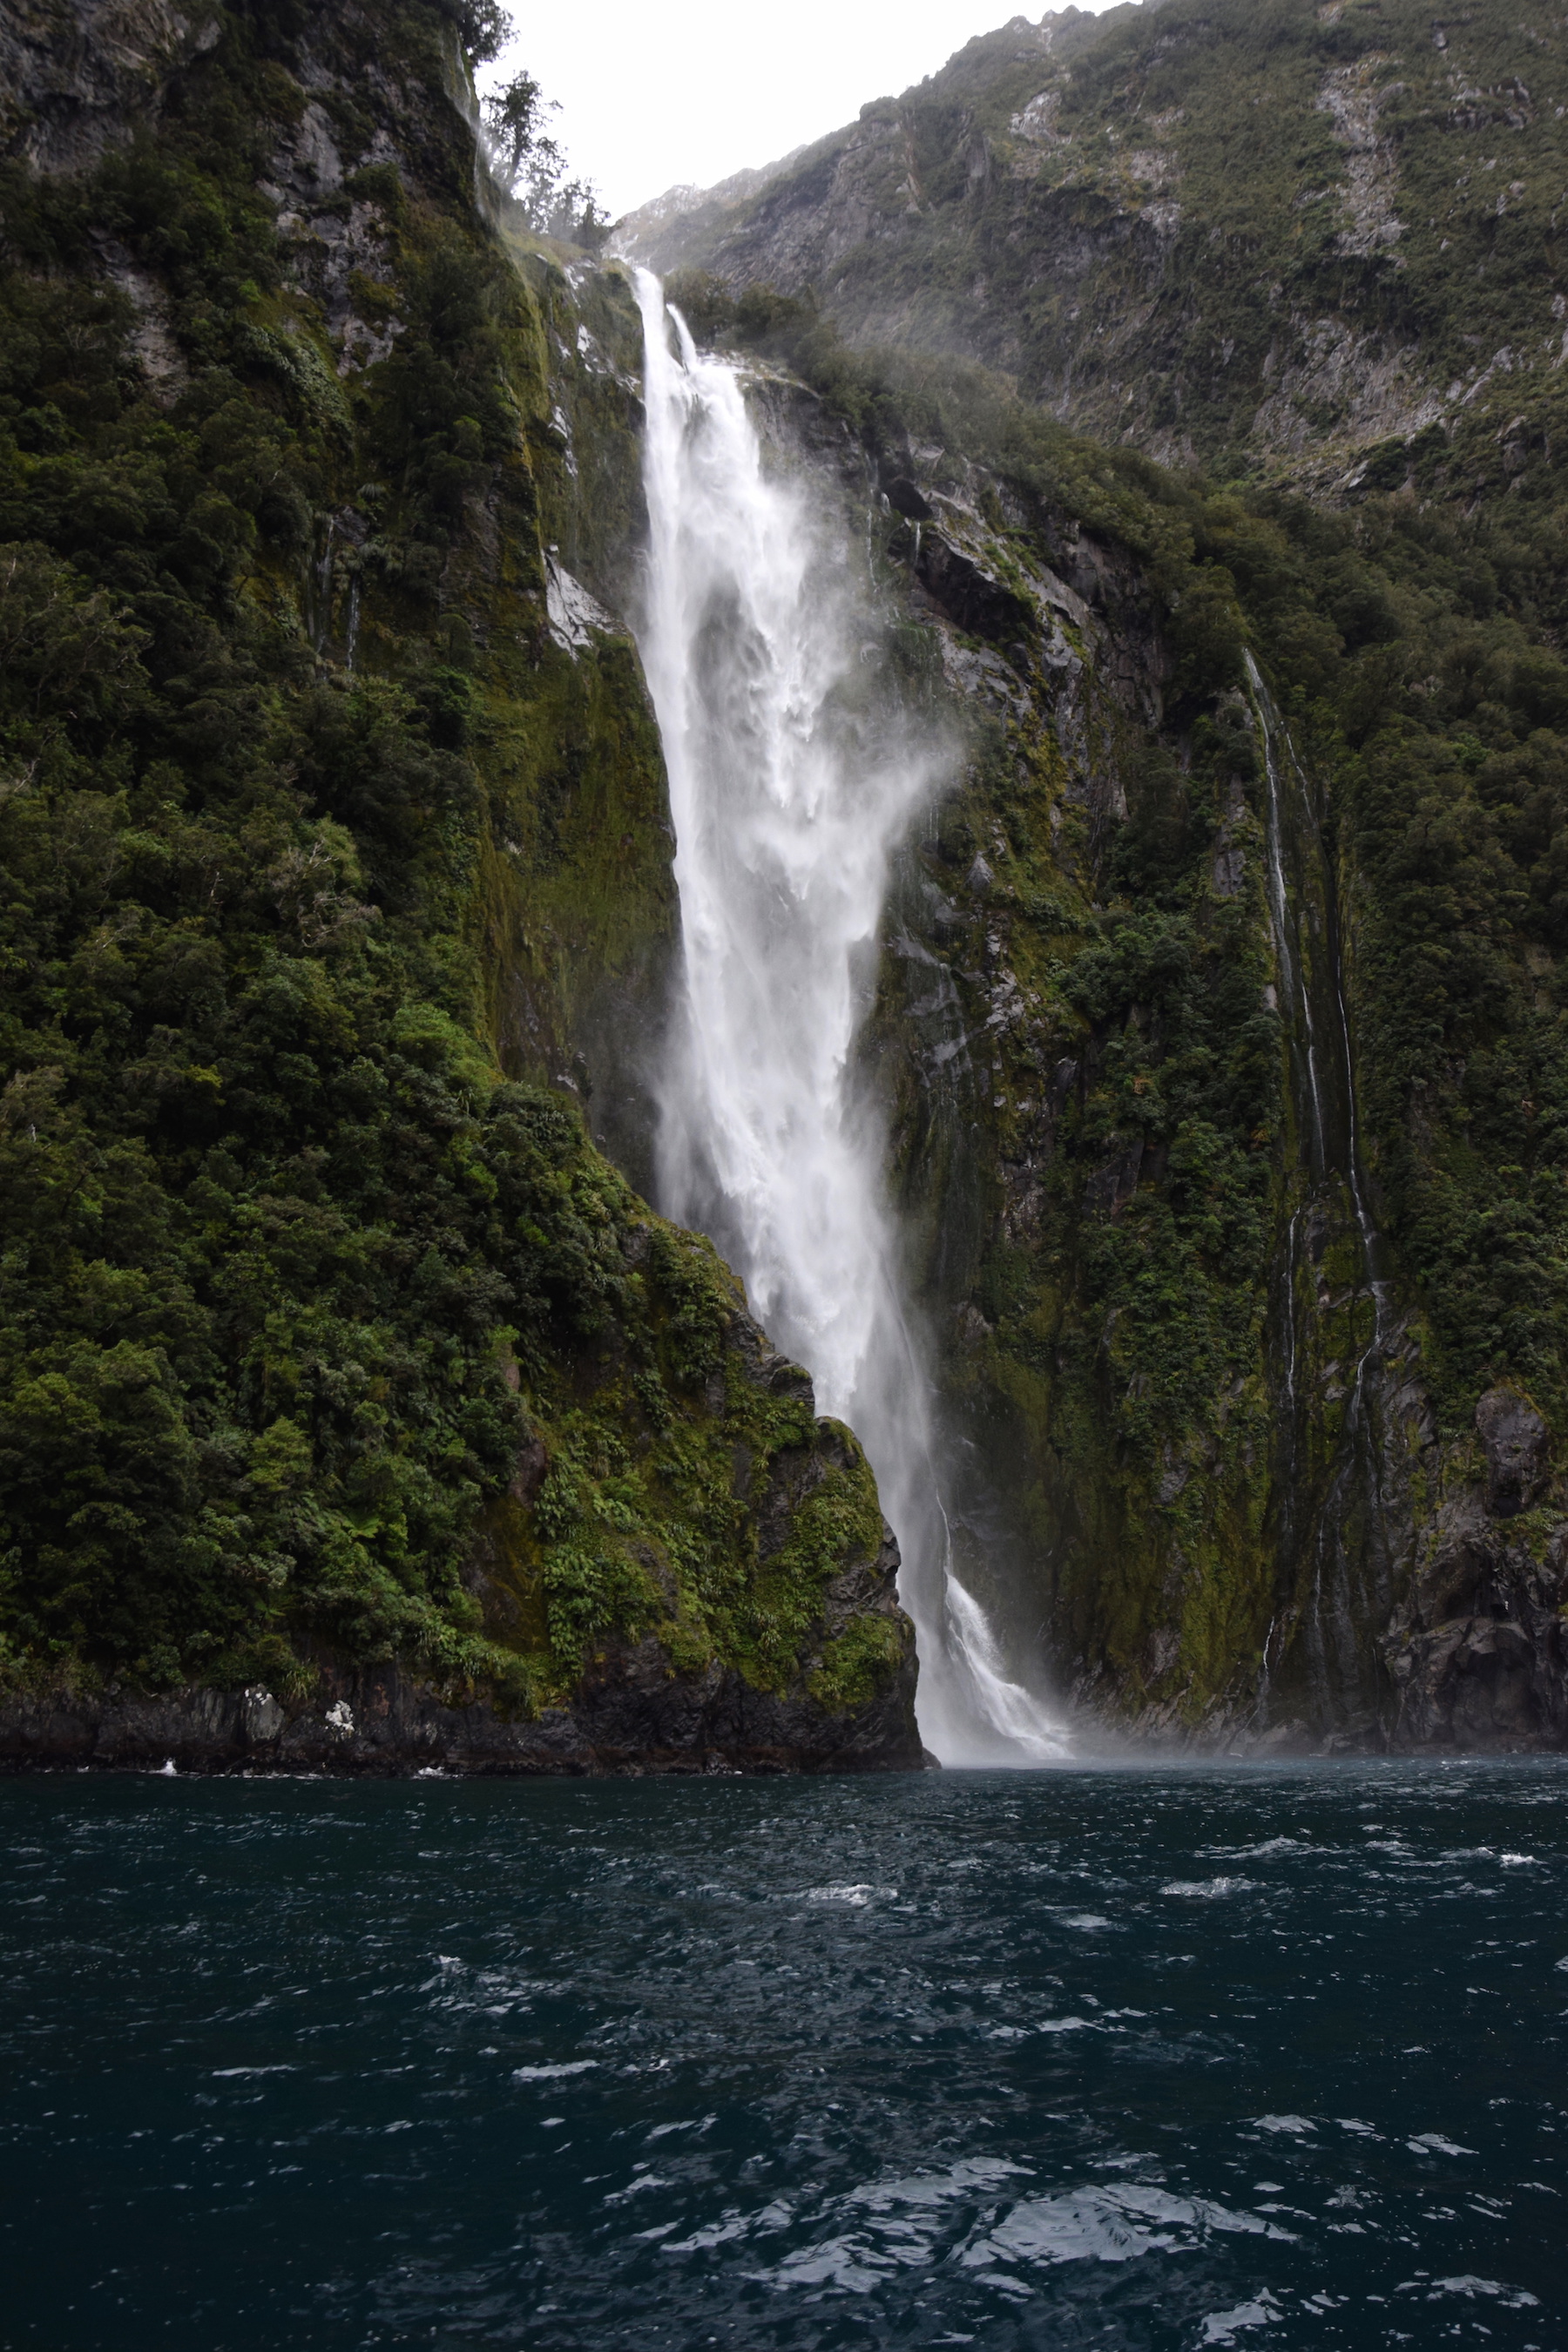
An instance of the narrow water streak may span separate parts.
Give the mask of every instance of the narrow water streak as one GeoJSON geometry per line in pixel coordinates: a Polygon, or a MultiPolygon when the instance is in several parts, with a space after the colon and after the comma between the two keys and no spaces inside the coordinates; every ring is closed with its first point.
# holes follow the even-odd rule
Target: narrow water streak
{"type": "MultiPolygon", "coordinates": [[[[1375,1708],[1378,1694],[1363,1656],[1359,1627],[1385,1620],[1393,1593],[1383,1479],[1383,1359],[1395,1317],[1383,1242],[1373,1215],[1361,1157],[1355,1078],[1333,873],[1322,845],[1321,815],[1312,786],[1250,651],[1244,656],[1265,761],[1270,904],[1304,1172],[1288,1228],[1288,1261],[1279,1290],[1286,1412],[1280,1443],[1281,1543],[1288,1565],[1303,1514],[1296,1493],[1305,1453],[1297,1379],[1298,1318],[1312,1311],[1298,1295],[1298,1237],[1301,1220],[1352,1213],[1373,1310],[1372,1328],[1357,1352],[1342,1427],[1326,1491],[1310,1508],[1310,1583],[1303,1597],[1308,1664],[1320,1701],[1358,1691],[1363,1717],[1375,1708]]],[[[1277,1612],[1268,1639],[1283,1652],[1290,1635],[1277,1612]]],[[[1259,1702],[1266,1705],[1272,1658],[1267,1643],[1259,1702]]]]}
{"type": "Polygon", "coordinates": [[[645,478],[650,521],[649,582],[639,636],[669,774],[684,950],[682,1002],[658,1084],[660,1203],[671,1216],[709,1233],[744,1280],[752,1306],[774,1339],[812,1371],[821,1409],[849,1423],[867,1448],[904,1557],[900,1592],[921,1635],[922,1735],[943,1760],[1034,1763],[1062,1753],[1062,1741],[1036,1702],[1005,1671],[981,1609],[952,1576],[935,1456],[931,1389],[899,1293],[896,1237],[885,1200],[886,1133],[853,1083],[856,1042],[874,994],[879,924],[892,853],[941,783],[941,759],[900,715],[847,534],[803,466],[791,476],[769,466],[736,369],[699,351],[654,277],[637,273],[647,341],[645,478]]]}

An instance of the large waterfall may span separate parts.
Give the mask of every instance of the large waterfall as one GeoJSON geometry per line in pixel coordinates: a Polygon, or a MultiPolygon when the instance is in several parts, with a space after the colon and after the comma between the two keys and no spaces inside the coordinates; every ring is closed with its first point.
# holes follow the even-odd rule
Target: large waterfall
{"type": "Polygon", "coordinates": [[[698,350],[654,276],[638,272],[646,348],[645,476],[652,542],[639,641],[663,738],[676,830],[685,984],[658,1086],[660,1207],[710,1235],[745,1281],[751,1304],[774,1340],[812,1370],[821,1409],[849,1423],[867,1448],[904,1557],[900,1592],[920,1634],[921,1736],[944,1762],[1032,1764],[1062,1755],[1065,1742],[1038,1703],[1005,1673],[983,1613],[952,1573],[934,1451],[931,1388],[900,1299],[895,1231],[884,1196],[885,1130],[854,1085],[855,1043],[874,993],[879,922],[891,855],[942,782],[941,754],[915,740],[887,688],[869,597],[825,498],[768,467],[735,370],[698,350]]]}

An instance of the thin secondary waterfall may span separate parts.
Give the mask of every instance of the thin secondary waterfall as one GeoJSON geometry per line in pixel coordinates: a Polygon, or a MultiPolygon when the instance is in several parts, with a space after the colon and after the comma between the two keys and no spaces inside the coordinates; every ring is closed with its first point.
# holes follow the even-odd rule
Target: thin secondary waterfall
{"type": "Polygon", "coordinates": [[[946,1762],[1035,1763],[1064,1753],[1064,1742],[1037,1701],[1005,1673],[983,1612],[952,1574],[935,1464],[931,1390],[900,1298],[896,1241],[884,1194],[885,1136],[853,1085],[855,1042],[874,994],[879,927],[891,855],[940,782],[940,762],[914,742],[884,684],[868,597],[858,591],[847,543],[804,487],[770,473],[734,368],[700,352],[653,275],[637,273],[646,341],[645,478],[650,521],[649,578],[639,637],[670,777],[683,939],[683,996],[658,1086],[660,1205],[711,1236],[745,1281],[751,1304],[774,1340],[812,1370],[821,1409],[849,1423],[867,1448],[904,1557],[900,1592],[920,1633],[921,1736],[946,1762]]]}
{"type": "MultiPolygon", "coordinates": [[[[1304,1554],[1310,1579],[1283,1616],[1305,1620],[1306,1655],[1324,1691],[1356,1686],[1359,1622],[1386,1613],[1392,1599],[1382,1494],[1383,1353],[1393,1326],[1392,1295],[1362,1165],[1354,1073],[1333,887],[1310,782],[1252,655],[1245,661],[1265,758],[1270,904],[1301,1148],[1301,1174],[1287,1229],[1284,1278],[1276,1301],[1283,1344],[1284,1416],[1280,1432],[1281,1547],[1287,1559],[1304,1554]],[[1342,1426],[1322,1492],[1311,1497],[1297,1374],[1300,1318],[1310,1312],[1300,1294],[1301,1228],[1316,1220],[1325,1232],[1343,1203],[1351,1213],[1373,1311],[1371,1331],[1354,1357],[1342,1426]]],[[[1263,1652],[1265,1696],[1279,1612],[1263,1652]]]]}

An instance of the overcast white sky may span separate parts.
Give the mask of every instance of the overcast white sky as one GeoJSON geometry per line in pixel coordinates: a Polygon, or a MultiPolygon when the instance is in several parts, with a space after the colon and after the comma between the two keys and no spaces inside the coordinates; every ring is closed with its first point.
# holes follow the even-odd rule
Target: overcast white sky
{"type": "MultiPolygon", "coordinates": [[[[1007,0],[773,0],[744,6],[724,0],[560,0],[552,10],[514,6],[520,34],[503,61],[480,76],[483,86],[525,67],[562,109],[553,127],[578,173],[595,183],[612,218],[682,182],[706,186],[744,167],[761,166],[854,119],[864,101],[902,90],[933,71],[969,39],[1024,12],[1038,22],[1041,0],[1011,9],[1007,0]]],[[[1095,14],[1112,0],[1078,0],[1095,14]]]]}

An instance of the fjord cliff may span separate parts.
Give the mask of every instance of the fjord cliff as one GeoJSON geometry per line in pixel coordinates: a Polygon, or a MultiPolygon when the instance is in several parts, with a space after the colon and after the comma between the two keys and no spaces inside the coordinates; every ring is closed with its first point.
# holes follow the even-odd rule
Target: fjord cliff
{"type": "MultiPolygon", "coordinates": [[[[1552,597],[1552,509],[1466,527],[1400,501],[1330,516],[1295,499],[1216,496],[1072,438],[983,378],[846,353],[813,318],[773,309],[763,339],[818,382],[820,404],[795,428],[868,516],[889,596],[927,650],[920,686],[968,743],[958,782],[907,857],[889,913],[867,1079],[893,1108],[897,1180],[948,1411],[951,1515],[959,1567],[1023,1660],[1046,1654],[1094,1713],[1146,1732],[1459,1747],[1562,1738],[1564,1531],[1551,1434],[1562,1391],[1561,1017],[1552,902],[1556,819],[1542,799],[1526,823],[1503,780],[1555,755],[1528,697],[1557,668],[1536,606],[1477,614],[1457,584],[1468,562],[1508,564],[1552,597]]],[[[716,323],[724,299],[694,283],[716,323]]]]}
{"type": "MultiPolygon", "coordinates": [[[[911,1637],[865,1459],[758,1331],[712,1250],[649,1211],[654,1054],[678,929],[663,769],[636,655],[640,346],[624,270],[523,232],[476,164],[461,7],[374,0],[176,12],[37,4],[6,21],[1,599],[6,961],[0,1585],[8,1754],[552,1769],[913,1762],[911,1637]]],[[[1561,1436],[1568,1406],[1568,722],[1554,221],[1538,204],[1559,131],[1561,35],[1478,7],[1446,27],[1378,5],[1191,8],[1016,23],[731,205],[661,215],[657,252],[699,337],[746,361],[775,466],[798,472],[864,570],[910,717],[951,748],[946,782],[893,877],[858,1076],[889,1131],[909,1278],[942,1392],[941,1467],[958,1573],[988,1610],[1011,1670],[1122,1731],[1287,1744],[1559,1745],[1568,1734],[1561,1436]],[[1481,142],[1440,217],[1431,177],[1456,139],[1481,142]]]]}
{"type": "Polygon", "coordinates": [[[1568,86],[1563,36],[1479,7],[1440,26],[1394,6],[1189,9],[1163,6],[1005,26],[921,88],[741,194],[626,225],[633,248],[690,265],[673,285],[710,331],[788,362],[870,457],[890,593],[940,639],[941,688],[969,728],[965,774],[909,861],[884,959],[875,1076],[899,1114],[899,1174],[952,1418],[956,1522],[966,1579],[1080,1696],[1123,1722],[1422,1746],[1564,1738],[1563,1237],[1563,640],[1561,285],[1550,189],[1568,86]],[[1140,452],[1209,461],[1173,477],[1140,452]]]}
{"type": "Polygon", "coordinates": [[[657,738],[630,640],[592,593],[622,579],[639,526],[636,317],[624,282],[503,225],[475,152],[463,10],[427,5],[58,6],[11,8],[4,30],[3,399],[0,403],[0,827],[6,879],[0,1337],[0,1744],[9,1758],[575,1769],[915,1763],[912,1642],[870,1473],[849,1433],[816,1418],[808,1379],[772,1352],[710,1248],[655,1217],[587,1135],[581,1106],[592,1095],[637,1173],[637,1039],[656,1020],[673,929],[669,826],[657,738]]]}

